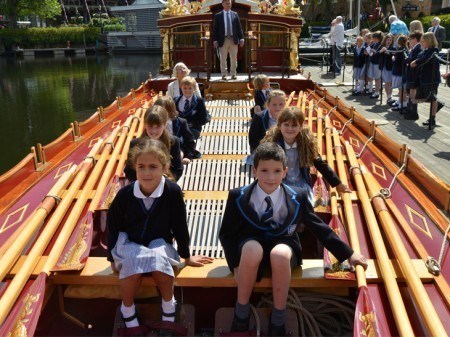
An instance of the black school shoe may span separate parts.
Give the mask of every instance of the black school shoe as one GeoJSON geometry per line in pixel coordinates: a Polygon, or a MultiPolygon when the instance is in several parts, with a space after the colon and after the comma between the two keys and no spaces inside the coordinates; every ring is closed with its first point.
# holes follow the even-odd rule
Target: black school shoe
{"type": "Polygon", "coordinates": [[[280,325],[282,326],[277,326],[273,324],[270,321],[268,332],[268,336],[286,336],[286,331],[285,324],[280,325]]]}
{"type": "Polygon", "coordinates": [[[429,119],[422,123],[422,125],[427,126],[436,126],[436,122],[435,118],[430,118],[432,119],[429,119]]]}
{"type": "Polygon", "coordinates": [[[374,92],[371,96],[370,94],[370,98],[373,99],[378,99],[379,98],[379,94],[375,93],[374,92]]]}
{"type": "Polygon", "coordinates": [[[235,312],[234,314],[233,321],[231,327],[230,332],[242,332],[249,331],[250,315],[246,318],[243,319],[238,317],[235,312]]]}

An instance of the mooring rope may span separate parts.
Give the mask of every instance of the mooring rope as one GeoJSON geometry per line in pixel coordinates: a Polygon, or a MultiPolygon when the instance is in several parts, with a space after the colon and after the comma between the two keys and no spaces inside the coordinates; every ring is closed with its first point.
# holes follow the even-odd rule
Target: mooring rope
{"type": "MultiPolygon", "coordinates": [[[[290,289],[287,303],[287,307],[295,310],[298,315],[299,335],[304,336],[308,336],[312,335],[317,336],[342,335],[350,334],[353,330],[353,320],[355,309],[355,304],[351,301],[345,298],[329,294],[311,293],[300,293],[290,289]]],[[[273,301],[272,293],[265,293],[262,297],[257,307],[273,307],[273,301]]]]}

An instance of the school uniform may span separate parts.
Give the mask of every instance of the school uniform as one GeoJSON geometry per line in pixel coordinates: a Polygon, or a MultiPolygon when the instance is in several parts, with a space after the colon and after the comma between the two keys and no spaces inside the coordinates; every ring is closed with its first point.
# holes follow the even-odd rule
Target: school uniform
{"type": "Polygon", "coordinates": [[[378,43],[374,43],[370,46],[371,48],[370,63],[368,71],[368,77],[372,78],[377,80],[381,78],[381,72],[379,68],[380,56],[379,50],[381,49],[381,43],[377,42],[378,43]]]}
{"type": "Polygon", "coordinates": [[[186,219],[186,212],[181,189],[177,184],[163,177],[159,185],[148,198],[141,191],[137,181],[122,188],[117,194],[108,210],[107,219],[107,260],[114,263],[119,271],[119,278],[123,279],[132,275],[159,271],[174,277],[172,265],[178,265],[180,256],[185,259],[190,257],[189,246],[189,234],[186,219]],[[177,251],[172,245],[174,238],[177,243],[177,251]]]}
{"type": "MultiPolygon", "coordinates": [[[[178,79],[176,79],[176,80],[170,83],[169,83],[166,95],[172,97],[172,98],[183,95],[182,91],[180,87],[180,83],[178,79]]],[[[198,97],[202,97],[198,84],[196,82],[196,86],[194,94],[198,96],[198,97]]]]}
{"type": "Polygon", "coordinates": [[[386,52],[380,54],[379,67],[381,71],[381,78],[383,82],[391,83],[392,81],[392,71],[393,63],[392,59],[393,53],[391,52],[395,51],[394,47],[392,45],[387,48],[386,52]]]}
{"type": "MultiPolygon", "coordinates": [[[[171,159],[170,162],[170,171],[174,177],[177,181],[181,178],[184,168],[182,162],[181,155],[180,142],[178,137],[171,135],[170,138],[171,145],[170,152],[171,159]]],[[[136,176],[136,172],[129,160],[128,159],[125,167],[124,172],[126,177],[129,181],[133,182],[137,179],[136,176]]],[[[146,136],[141,137],[133,139],[130,143],[130,151],[134,147],[138,145],[146,136]]]]}
{"type": "Polygon", "coordinates": [[[267,109],[265,109],[260,116],[256,114],[253,116],[251,124],[249,130],[249,134],[248,136],[251,153],[256,149],[265,135],[267,130],[276,125],[277,120],[272,117],[267,109]]]}
{"type": "Polygon", "coordinates": [[[417,57],[416,61],[418,73],[418,86],[426,86],[430,89],[434,96],[434,99],[436,99],[437,91],[440,81],[441,83],[440,74],[440,64],[437,58],[432,55],[439,52],[438,48],[429,48],[423,50],[417,57]]]}
{"type": "Polygon", "coordinates": [[[171,130],[172,134],[179,138],[180,142],[180,146],[186,158],[192,159],[196,157],[196,151],[195,149],[196,145],[194,136],[191,131],[187,122],[185,118],[177,117],[171,121],[171,130]]]}
{"type": "Polygon", "coordinates": [[[180,117],[185,118],[187,121],[192,133],[195,138],[199,138],[202,128],[202,126],[208,122],[208,115],[203,98],[199,97],[194,94],[189,100],[184,96],[178,96],[174,98],[174,102],[177,108],[180,117]],[[187,99],[189,101],[187,105],[186,103],[187,99]]]}
{"type": "Polygon", "coordinates": [[[265,109],[264,108],[266,102],[269,89],[265,90],[255,90],[254,93],[254,98],[255,106],[251,108],[250,113],[251,111],[251,116],[252,118],[255,112],[254,111],[254,110],[258,105],[260,107],[261,111],[265,109]]]}
{"type": "Polygon", "coordinates": [[[358,80],[362,78],[360,77],[364,77],[364,72],[363,74],[365,63],[364,46],[361,46],[361,49],[356,46],[354,46],[353,49],[353,79],[358,80]]]}
{"type": "Polygon", "coordinates": [[[258,271],[257,280],[260,280],[263,275],[265,267],[270,266],[270,250],[278,244],[285,244],[292,248],[293,254],[292,264],[302,265],[302,250],[300,241],[296,232],[297,228],[301,223],[305,224],[330,252],[340,261],[347,259],[353,254],[353,250],[338,238],[331,228],[322,221],[315,213],[306,193],[296,188],[292,188],[282,183],[278,189],[271,196],[273,204],[273,222],[269,225],[261,223],[261,213],[267,206],[264,200],[266,194],[260,189],[257,179],[253,184],[230,190],[219,234],[220,239],[230,271],[234,271],[235,267],[239,266],[242,246],[249,240],[259,241],[264,250],[264,256],[258,271]]]}
{"type": "Polygon", "coordinates": [[[407,64],[406,73],[406,89],[416,89],[418,86],[418,71],[417,67],[413,68],[412,68],[408,65],[415,60],[416,60],[418,56],[422,50],[420,43],[418,43],[410,50],[409,57],[405,60],[406,66],[407,64]]]}
{"type": "Polygon", "coordinates": [[[404,48],[398,48],[396,53],[395,53],[393,57],[392,74],[392,88],[401,88],[403,85],[403,80],[406,75],[405,74],[406,69],[405,62],[405,55],[406,49],[404,48]]]}
{"type": "MultiPolygon", "coordinates": [[[[300,167],[299,157],[297,143],[295,143],[291,146],[283,140],[279,141],[276,143],[282,147],[286,154],[288,171],[284,183],[290,186],[305,188],[311,190],[312,183],[309,166],[304,167],[300,167]]],[[[327,182],[333,187],[339,186],[342,182],[335,172],[331,168],[323,159],[320,155],[313,162],[314,167],[319,171],[327,182]]]]}

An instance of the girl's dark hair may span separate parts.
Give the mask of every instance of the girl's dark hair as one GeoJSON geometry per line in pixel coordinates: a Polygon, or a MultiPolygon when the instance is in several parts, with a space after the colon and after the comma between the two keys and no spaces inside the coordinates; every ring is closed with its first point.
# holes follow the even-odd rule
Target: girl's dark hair
{"type": "MultiPolygon", "coordinates": [[[[145,125],[156,125],[161,126],[159,125],[164,125],[164,129],[163,133],[159,139],[166,146],[170,153],[171,145],[171,140],[169,131],[165,127],[168,121],[168,114],[165,108],[161,106],[157,105],[153,105],[152,107],[148,108],[144,115],[144,121],[145,125]]],[[[149,137],[144,128],[143,136],[149,137]]]]}
{"type": "Polygon", "coordinates": [[[305,117],[302,111],[298,108],[294,106],[291,106],[284,109],[280,114],[277,120],[277,125],[267,131],[265,136],[261,142],[279,142],[284,141],[280,128],[282,123],[289,122],[300,125],[301,127],[300,131],[296,138],[297,149],[299,156],[300,166],[304,167],[313,165],[313,161],[319,156],[316,138],[309,128],[303,125],[305,117]]]}

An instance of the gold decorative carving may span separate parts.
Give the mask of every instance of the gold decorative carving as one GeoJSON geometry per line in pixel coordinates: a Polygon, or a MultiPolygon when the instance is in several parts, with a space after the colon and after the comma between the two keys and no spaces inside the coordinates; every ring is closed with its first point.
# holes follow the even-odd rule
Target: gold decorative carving
{"type": "Polygon", "coordinates": [[[33,296],[29,294],[23,299],[23,303],[26,304],[18,316],[16,325],[9,333],[7,336],[10,337],[24,337],[28,336],[27,328],[26,328],[25,324],[30,319],[26,318],[33,312],[32,308],[31,308],[33,304],[39,300],[40,294],[33,296]]]}
{"type": "Polygon", "coordinates": [[[298,48],[299,44],[300,30],[299,28],[294,28],[296,29],[291,29],[290,36],[290,46],[291,50],[290,55],[290,70],[293,71],[297,71],[299,65],[298,58],[298,48]]]}
{"type": "Polygon", "coordinates": [[[162,41],[162,65],[163,71],[170,71],[170,67],[169,40],[169,31],[166,29],[160,29],[160,34],[163,40],[162,41]]]}
{"type": "Polygon", "coordinates": [[[80,261],[84,252],[86,251],[87,247],[86,239],[87,239],[88,230],[92,225],[88,223],[83,223],[81,231],[75,243],[68,251],[64,256],[61,262],[58,267],[61,269],[81,269],[83,266],[80,261]]]}
{"type": "Polygon", "coordinates": [[[301,14],[301,10],[297,7],[295,7],[295,0],[284,0],[283,3],[273,4],[268,0],[264,0],[259,2],[258,6],[262,13],[268,14],[272,14],[284,16],[292,16],[299,17],[301,14]]]}
{"type": "Polygon", "coordinates": [[[160,11],[160,17],[182,16],[199,13],[203,6],[201,2],[191,2],[186,4],[182,4],[177,0],[168,0],[165,5],[166,7],[160,11]]]}
{"type": "Polygon", "coordinates": [[[363,315],[362,312],[359,312],[359,320],[364,323],[364,328],[361,333],[363,336],[368,337],[374,337],[375,335],[374,325],[375,317],[373,311],[363,315]]]}

